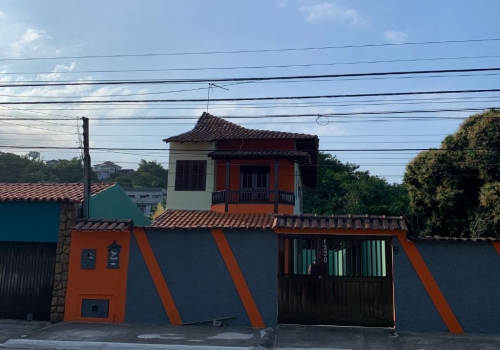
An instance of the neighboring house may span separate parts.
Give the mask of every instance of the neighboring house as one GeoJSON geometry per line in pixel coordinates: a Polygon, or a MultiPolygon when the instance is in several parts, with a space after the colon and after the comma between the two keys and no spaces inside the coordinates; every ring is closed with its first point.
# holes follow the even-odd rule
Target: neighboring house
{"type": "Polygon", "coordinates": [[[58,165],[57,164],[61,161],[57,160],[50,160],[45,162],[46,165],[51,167],[52,166],[58,165]]]}
{"type": "MultiPolygon", "coordinates": [[[[58,321],[62,319],[66,289],[68,266],[68,257],[71,239],[71,228],[80,211],[83,198],[83,184],[79,183],[58,184],[34,183],[1,183],[0,191],[0,272],[0,318],[44,320],[58,321]]],[[[119,185],[112,183],[92,183],[92,195],[90,203],[90,218],[111,219],[130,219],[147,227],[149,221],[128,198],[119,185]]]]}
{"type": "Polygon", "coordinates": [[[112,162],[108,161],[105,162],[100,164],[96,164],[92,166],[93,171],[96,173],[98,179],[101,180],[105,180],[110,178],[112,174],[118,172],[123,168],[112,162]]]}
{"type": "Polygon", "coordinates": [[[125,187],[123,189],[132,202],[136,204],[146,217],[149,217],[153,212],[152,210],[154,206],[165,203],[167,195],[167,190],[160,188],[131,188],[125,187]]]}
{"type": "Polygon", "coordinates": [[[122,169],[118,172],[120,172],[120,176],[123,176],[129,178],[134,178],[136,173],[137,172],[133,169],[122,169]]]}
{"type": "Polygon", "coordinates": [[[437,237],[410,241],[404,218],[366,215],[321,215],[301,213],[301,188],[316,188],[318,173],[318,139],[315,135],[248,129],[209,114],[204,113],[191,131],[165,139],[170,144],[169,183],[167,194],[167,210],[145,228],[128,221],[82,220],[73,227],[67,292],[64,319],[68,321],[180,324],[208,324],[216,320],[235,326],[270,327],[283,324],[355,326],[394,328],[403,331],[419,331],[500,333],[500,304],[491,298],[500,290],[500,279],[491,278],[500,270],[500,240],[450,240],[437,237]],[[82,268],[82,259],[87,249],[95,249],[96,263],[92,269],[82,268]]]}

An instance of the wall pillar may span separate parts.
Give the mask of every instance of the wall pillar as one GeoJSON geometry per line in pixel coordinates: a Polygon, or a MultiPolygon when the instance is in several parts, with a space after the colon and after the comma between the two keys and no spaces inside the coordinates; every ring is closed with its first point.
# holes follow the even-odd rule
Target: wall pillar
{"type": "Polygon", "coordinates": [[[51,317],[50,319],[52,323],[62,322],[64,318],[65,305],[69,262],[69,255],[71,240],[71,229],[75,219],[76,211],[75,204],[71,203],[61,203],[58,238],[56,252],[56,260],[54,278],[54,286],[52,295],[51,310],[51,317]]]}

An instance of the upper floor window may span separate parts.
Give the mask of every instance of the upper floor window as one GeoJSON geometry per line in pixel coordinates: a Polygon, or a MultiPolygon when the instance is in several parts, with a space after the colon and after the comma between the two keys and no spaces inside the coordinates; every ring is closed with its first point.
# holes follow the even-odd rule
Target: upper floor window
{"type": "Polygon", "coordinates": [[[206,187],[206,167],[207,163],[206,161],[192,160],[187,161],[181,160],[177,160],[176,166],[175,191],[205,191],[206,187]]]}
{"type": "Polygon", "coordinates": [[[144,195],[140,195],[140,198],[146,198],[149,196],[146,194],[144,195]]]}
{"type": "Polygon", "coordinates": [[[128,195],[129,198],[134,198],[137,196],[133,195],[128,195]]]}

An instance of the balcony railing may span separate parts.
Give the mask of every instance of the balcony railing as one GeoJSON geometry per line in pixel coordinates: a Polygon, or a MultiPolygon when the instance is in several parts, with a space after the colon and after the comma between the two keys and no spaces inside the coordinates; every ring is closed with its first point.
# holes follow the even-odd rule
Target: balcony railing
{"type": "MultiPolygon", "coordinates": [[[[228,204],[273,204],[275,195],[273,190],[235,190],[229,191],[228,204]]],[[[279,190],[278,193],[278,204],[284,204],[295,205],[295,194],[292,192],[279,190]]],[[[221,204],[225,203],[226,197],[226,191],[216,191],[212,193],[212,204],[221,204]]]]}

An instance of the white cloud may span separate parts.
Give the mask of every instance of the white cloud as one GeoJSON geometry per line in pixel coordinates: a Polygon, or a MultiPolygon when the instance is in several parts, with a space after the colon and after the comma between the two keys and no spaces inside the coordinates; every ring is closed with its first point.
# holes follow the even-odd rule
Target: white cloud
{"type": "Polygon", "coordinates": [[[288,6],[289,0],[277,0],[277,3],[278,7],[282,8],[286,8],[288,6]]]}
{"type": "Polygon", "coordinates": [[[5,13],[1,11],[0,12],[0,19],[3,18],[5,18],[5,13]]]}
{"type": "Polygon", "coordinates": [[[404,32],[400,31],[385,31],[384,34],[385,39],[394,44],[401,44],[405,42],[406,42],[407,36],[404,32]]]}
{"type": "Polygon", "coordinates": [[[18,42],[22,44],[31,42],[39,39],[45,36],[46,32],[43,30],[37,30],[30,28],[28,28],[24,33],[21,38],[22,39],[18,42]]]}
{"type": "Polygon", "coordinates": [[[367,17],[360,15],[358,11],[356,10],[343,7],[332,2],[324,2],[319,4],[311,5],[304,5],[299,8],[299,11],[306,13],[307,17],[305,18],[309,21],[336,20],[343,21],[347,21],[353,24],[367,24],[369,21],[367,17]]]}

